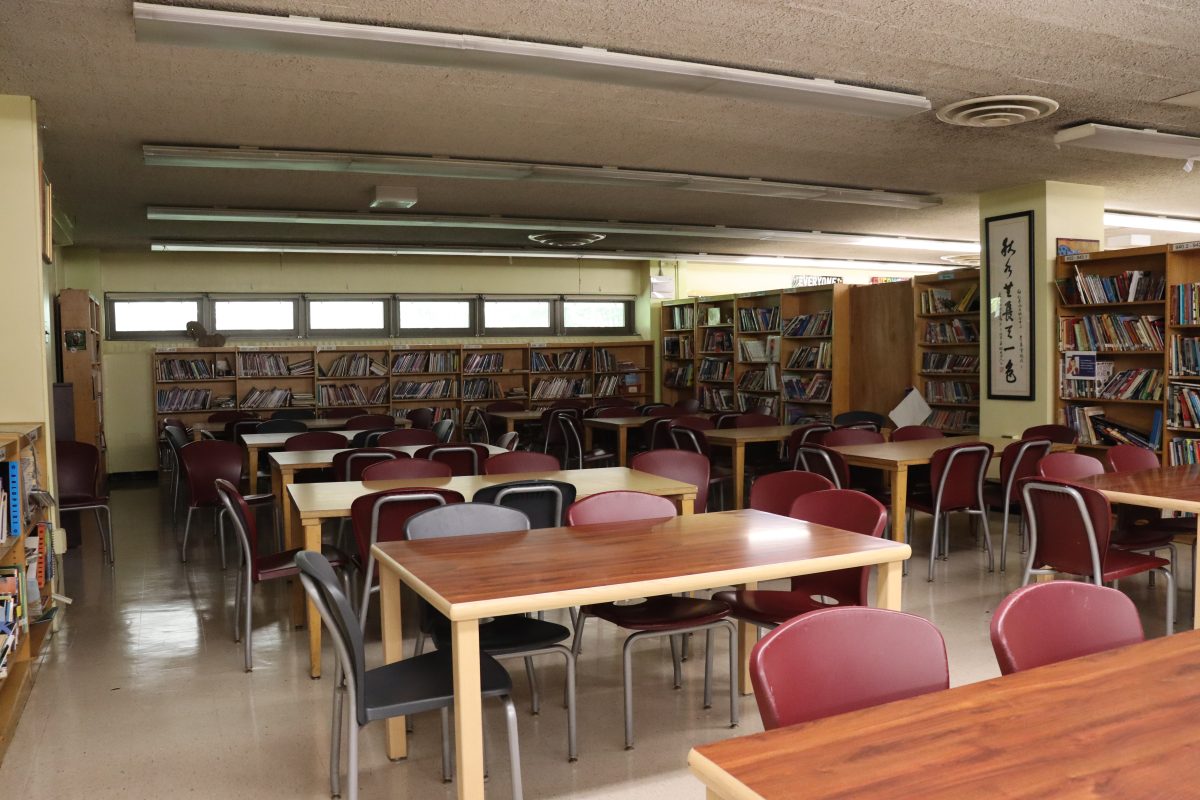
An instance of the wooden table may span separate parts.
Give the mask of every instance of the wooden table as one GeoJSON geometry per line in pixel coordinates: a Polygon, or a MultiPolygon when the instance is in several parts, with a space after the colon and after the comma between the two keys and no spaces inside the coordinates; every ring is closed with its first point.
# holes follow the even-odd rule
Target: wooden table
{"type": "Polygon", "coordinates": [[[518,424],[525,424],[536,423],[540,421],[543,410],[519,410],[505,411],[485,412],[488,414],[505,420],[506,432],[513,432],[518,424]]]}
{"type": "MultiPolygon", "coordinates": [[[[460,492],[468,501],[480,488],[516,480],[542,479],[562,481],[575,485],[578,499],[605,491],[624,490],[639,491],[666,497],[674,501],[681,515],[691,515],[697,490],[693,485],[619,467],[594,469],[553,471],[485,476],[465,476],[446,478],[424,478],[360,482],[331,482],[290,485],[287,490],[293,508],[288,529],[289,546],[319,551],[321,546],[321,527],[325,520],[349,517],[352,502],[359,497],[373,492],[398,488],[439,488],[460,492]]],[[[320,677],[320,620],[314,605],[307,603],[306,621],[309,635],[311,676],[320,677]]]]}
{"type": "Polygon", "coordinates": [[[595,417],[583,419],[585,442],[585,449],[590,450],[593,444],[593,434],[595,430],[615,431],[617,438],[617,457],[619,466],[627,466],[627,446],[629,429],[641,427],[650,421],[653,417],[639,416],[630,416],[626,417],[595,417]]]}
{"type": "Polygon", "coordinates": [[[1200,730],[1200,682],[1194,679],[1200,658],[1200,632],[1188,632],[973,684],[781,729],[696,747],[687,756],[692,773],[706,785],[709,800],[864,798],[1114,798],[1195,796],[1200,730]]]}
{"type": "MultiPolygon", "coordinates": [[[[1200,465],[1182,465],[1149,470],[1102,474],[1080,479],[1076,483],[1095,489],[1104,494],[1111,503],[1123,503],[1170,511],[1178,511],[1200,514],[1200,465]]],[[[1200,627],[1200,591],[1193,591],[1193,628],[1200,627]]],[[[1176,575],[1177,586],[1180,578],[1176,575]]]]}
{"type": "Polygon", "coordinates": [[[745,464],[745,448],[748,443],[784,442],[799,425],[780,425],[762,427],[717,429],[703,431],[709,444],[730,448],[732,456],[734,507],[738,509],[743,508],[744,498],[745,464]]]}
{"type": "MultiPolygon", "coordinates": [[[[326,418],[301,420],[309,430],[343,430],[348,420],[347,418],[334,419],[326,418]]],[[[219,433],[225,430],[226,422],[199,422],[191,424],[193,440],[197,441],[201,439],[203,432],[219,433]]],[[[408,419],[396,419],[396,427],[407,427],[412,424],[408,419]]],[[[257,420],[263,422],[268,420],[257,420]]]]}
{"type": "MultiPolygon", "coordinates": [[[[879,607],[900,608],[901,563],[912,552],[906,545],[750,510],[677,517],[656,523],[634,522],[407,542],[387,542],[372,548],[380,568],[384,658],[388,663],[403,659],[400,596],[400,583],[405,583],[451,620],[459,798],[483,798],[482,726],[479,666],[479,620],[487,617],[732,585],[754,585],[760,581],[858,566],[879,565],[876,598],[879,607]]],[[[406,755],[405,722],[400,718],[388,721],[388,756],[395,759],[406,755]]]]}
{"type": "MultiPolygon", "coordinates": [[[[992,444],[997,462],[1003,448],[1019,440],[1001,437],[955,436],[943,438],[872,444],[839,446],[831,448],[841,454],[849,465],[878,469],[890,474],[891,495],[892,538],[899,543],[905,541],[905,531],[907,492],[907,471],[912,466],[929,464],[933,455],[937,450],[954,445],[975,442],[992,444]]],[[[1054,452],[1072,450],[1075,446],[1066,444],[1055,444],[1051,446],[1054,452]]]]}
{"type": "MultiPolygon", "coordinates": [[[[282,448],[289,439],[308,431],[293,432],[261,433],[244,434],[240,438],[247,451],[248,465],[248,471],[251,476],[256,476],[261,451],[273,448],[282,448]]],[[[345,430],[345,420],[315,420],[308,423],[330,423],[325,425],[310,426],[310,430],[316,430],[320,429],[345,433],[348,441],[360,430],[345,430]]],[[[406,419],[396,420],[396,428],[407,428],[411,426],[411,422],[406,419]]]]}

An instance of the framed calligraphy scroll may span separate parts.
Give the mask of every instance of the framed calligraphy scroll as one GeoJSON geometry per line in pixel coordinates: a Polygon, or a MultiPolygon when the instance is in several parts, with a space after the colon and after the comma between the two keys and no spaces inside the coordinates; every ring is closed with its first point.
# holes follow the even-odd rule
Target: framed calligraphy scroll
{"type": "Polygon", "coordinates": [[[984,224],[989,336],[986,356],[988,375],[988,399],[1033,401],[1035,390],[1034,307],[1033,257],[1034,237],[1033,211],[1012,214],[987,218],[984,224]]]}

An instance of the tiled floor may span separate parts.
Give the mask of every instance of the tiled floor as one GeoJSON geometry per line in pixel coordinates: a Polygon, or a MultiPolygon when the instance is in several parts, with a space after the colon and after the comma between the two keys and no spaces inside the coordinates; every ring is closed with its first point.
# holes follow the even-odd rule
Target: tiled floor
{"type": "MultiPolygon", "coordinates": [[[[240,649],[231,639],[232,571],[221,573],[214,539],[203,526],[188,564],[179,563],[176,537],[158,487],[117,489],[113,509],[118,548],[115,572],[102,565],[96,537],[66,557],[67,593],[75,599],[60,633],[52,640],[35,688],[0,772],[5,793],[25,800],[189,797],[326,798],[331,680],[312,681],[306,677],[306,637],[287,626],[288,599],[284,586],[260,586],[255,597],[255,671],[243,673],[240,649]]],[[[579,668],[580,761],[566,761],[565,712],[551,699],[536,718],[528,713],[527,683],[514,664],[526,796],[588,798],[704,797],[685,765],[687,750],[695,744],[762,729],[752,697],[741,699],[742,726],[731,732],[720,692],[728,687],[723,658],[717,657],[714,708],[701,709],[702,658],[686,663],[684,689],[672,692],[666,641],[645,643],[635,654],[637,749],[623,750],[619,633],[608,625],[590,624],[579,668]]],[[[938,563],[938,581],[928,584],[922,559],[927,533],[918,533],[912,574],[904,583],[904,607],[933,620],[946,636],[955,685],[998,675],[987,634],[991,610],[1021,578],[1017,553],[1010,551],[1008,573],[987,573],[985,557],[962,532],[948,562],[938,563]]],[[[418,717],[408,761],[390,764],[384,755],[382,727],[369,727],[362,736],[361,797],[453,798],[455,786],[440,783],[437,714],[418,717]]],[[[489,796],[509,796],[502,723],[494,703],[488,703],[488,734],[493,752],[489,796]]],[[[1123,584],[1140,606],[1149,635],[1162,635],[1165,594],[1139,578],[1123,584]]],[[[562,682],[561,660],[546,659],[539,673],[547,697],[553,698],[562,682]]],[[[1189,625],[1191,574],[1184,574],[1180,624],[1189,625]]],[[[371,663],[380,663],[378,641],[370,644],[371,663]]],[[[326,647],[326,669],[332,673],[331,651],[326,647]]]]}

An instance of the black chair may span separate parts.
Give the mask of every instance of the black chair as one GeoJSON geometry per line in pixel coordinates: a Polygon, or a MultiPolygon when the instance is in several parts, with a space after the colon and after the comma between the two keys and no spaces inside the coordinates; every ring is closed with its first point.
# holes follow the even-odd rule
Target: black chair
{"type": "MultiPolygon", "coordinates": [[[[571,649],[561,643],[571,637],[570,631],[562,625],[521,615],[505,615],[479,625],[480,651],[496,658],[523,658],[530,684],[532,711],[536,716],[540,709],[540,697],[532,656],[553,654],[563,656],[566,666],[566,703],[568,715],[568,757],[571,762],[577,760],[576,716],[575,707],[575,656],[571,649]]],[[[518,510],[490,504],[473,502],[444,505],[419,512],[408,519],[405,526],[406,539],[414,540],[530,530],[530,519],[518,510]]],[[[451,640],[450,622],[423,600],[420,605],[422,615],[426,615],[436,645],[440,650],[449,648],[451,640]]]]}
{"type": "Polygon", "coordinates": [[[182,478],[182,462],[178,451],[191,441],[183,427],[168,425],[164,427],[163,432],[168,448],[171,478],[172,506],[172,523],[176,523],[178,503],[182,478]]]}
{"type": "Polygon", "coordinates": [[[555,411],[552,417],[560,431],[563,443],[563,455],[562,462],[565,468],[569,469],[573,459],[576,463],[578,468],[582,469],[590,467],[609,466],[616,466],[616,455],[602,449],[596,448],[585,452],[582,437],[580,433],[580,423],[578,418],[568,413],[559,413],[555,411]]]}
{"type": "Polygon", "coordinates": [[[577,488],[569,483],[559,481],[534,479],[513,481],[484,487],[474,494],[472,501],[513,508],[522,512],[527,516],[533,529],[563,526],[565,509],[575,502],[577,488]]]}
{"type": "Polygon", "coordinates": [[[847,427],[866,428],[878,432],[888,425],[888,419],[884,416],[875,412],[860,410],[853,410],[837,414],[832,421],[836,427],[847,427]]]}
{"type": "Polygon", "coordinates": [[[453,419],[447,418],[443,418],[433,425],[432,430],[439,442],[445,443],[450,441],[455,431],[455,423],[453,419]]]}
{"type": "Polygon", "coordinates": [[[308,428],[305,422],[297,419],[279,418],[273,418],[260,424],[255,432],[264,434],[269,433],[299,433],[306,432],[308,428]]]}
{"type": "MultiPolygon", "coordinates": [[[[450,780],[448,724],[448,712],[454,701],[453,668],[449,651],[441,651],[402,660],[373,669],[366,669],[363,637],[356,622],[349,602],[342,590],[328,561],[318,553],[303,550],[294,556],[301,583],[331,635],[337,655],[334,682],[334,705],[331,734],[330,786],[333,797],[340,797],[340,756],[343,707],[348,694],[350,710],[350,732],[348,746],[347,800],[358,800],[358,734],[369,722],[435,710],[441,710],[443,780],[450,780]]],[[[511,697],[511,679],[506,670],[491,657],[481,654],[480,679],[483,697],[499,697],[505,708],[512,775],[512,791],[515,798],[523,797],[516,712],[511,697]]]]}
{"type": "Polygon", "coordinates": [[[395,428],[387,428],[385,429],[378,428],[374,429],[366,429],[355,432],[353,437],[349,445],[354,448],[375,447],[379,438],[386,433],[391,432],[395,428]]]}

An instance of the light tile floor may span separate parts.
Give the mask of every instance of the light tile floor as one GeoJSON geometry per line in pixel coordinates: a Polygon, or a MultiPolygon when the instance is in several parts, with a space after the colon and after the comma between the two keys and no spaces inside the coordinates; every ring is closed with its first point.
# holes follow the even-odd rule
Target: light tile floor
{"type": "MultiPolygon", "coordinates": [[[[233,570],[221,573],[214,539],[203,521],[188,565],[181,564],[163,491],[151,485],[114,491],[113,508],[118,564],[112,572],[102,563],[97,538],[85,527],[85,547],[66,556],[67,593],[75,599],[60,632],[52,639],[25,713],[0,771],[5,794],[26,800],[189,797],[327,798],[331,681],[306,678],[306,636],[288,628],[288,592],[280,585],[260,587],[255,596],[255,670],[244,674],[239,646],[231,641],[233,570]]],[[[701,709],[703,658],[686,662],[684,688],[673,692],[666,641],[644,643],[635,654],[637,748],[623,750],[619,632],[596,622],[589,625],[579,667],[580,761],[566,762],[565,712],[555,701],[563,677],[561,661],[545,658],[539,674],[545,694],[541,716],[529,715],[527,682],[513,661],[526,798],[702,798],[704,792],[685,767],[690,746],[762,729],[752,697],[741,698],[742,727],[728,729],[726,659],[716,657],[714,708],[701,709]]],[[[936,583],[925,581],[926,527],[916,535],[913,571],[904,584],[904,607],[937,623],[948,643],[952,682],[957,685],[998,675],[987,634],[990,614],[1001,598],[1018,585],[1021,572],[1015,546],[1010,550],[1008,572],[987,573],[984,555],[960,527],[949,562],[939,562],[936,583]]],[[[389,763],[383,753],[383,729],[377,724],[364,731],[361,754],[361,798],[452,798],[455,786],[440,782],[437,714],[418,717],[407,762],[389,763]]],[[[488,796],[510,796],[499,706],[487,703],[492,759],[488,796]]],[[[1142,609],[1148,635],[1162,634],[1165,594],[1139,578],[1124,584],[1142,609]]],[[[1191,574],[1184,574],[1180,625],[1189,626],[1191,574]]],[[[371,663],[381,662],[377,639],[369,644],[371,663]]],[[[326,646],[326,672],[332,674],[331,650],[326,646]]]]}

